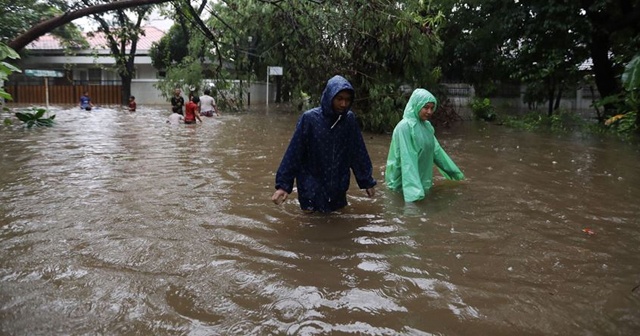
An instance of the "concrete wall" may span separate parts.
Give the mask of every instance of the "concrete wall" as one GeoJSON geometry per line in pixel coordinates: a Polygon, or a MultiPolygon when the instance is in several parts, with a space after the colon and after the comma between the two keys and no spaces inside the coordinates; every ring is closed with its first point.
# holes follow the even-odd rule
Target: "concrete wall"
{"type": "MultiPolygon", "coordinates": [[[[169,98],[164,98],[159,90],[154,87],[159,79],[132,79],[132,95],[134,95],[138,104],[156,105],[169,104],[169,98]]],[[[243,98],[245,107],[249,102],[251,106],[262,104],[266,104],[266,99],[267,89],[266,82],[250,82],[251,87],[247,89],[247,82],[243,80],[243,98]]],[[[240,88],[240,80],[232,81],[232,88],[224,91],[228,97],[233,97],[233,92],[239,92],[240,88]]],[[[276,94],[274,82],[269,84],[269,91],[270,103],[274,103],[276,94]]],[[[220,95],[218,95],[215,99],[221,99],[220,95]]]]}
{"type": "MultiPolygon", "coordinates": [[[[565,92],[560,101],[560,108],[582,114],[588,115],[594,111],[593,107],[591,106],[593,98],[589,87],[578,88],[575,92],[565,92]]],[[[447,88],[450,104],[454,106],[458,111],[463,111],[465,115],[472,116],[469,108],[469,104],[475,96],[475,91],[471,85],[460,83],[447,83],[443,85],[447,88]]],[[[520,96],[507,98],[497,97],[490,97],[492,105],[500,112],[522,112],[530,111],[530,107],[524,103],[524,94],[526,87],[521,85],[520,90],[520,96]]],[[[541,111],[547,111],[548,107],[548,101],[534,106],[534,110],[541,111]]]]}
{"type": "MultiPolygon", "coordinates": [[[[249,91],[250,95],[250,104],[253,105],[259,104],[266,105],[267,95],[266,97],[267,91],[267,87],[266,82],[255,82],[251,83],[251,87],[249,91]]],[[[274,83],[269,83],[269,102],[272,103],[275,101],[276,93],[276,88],[274,83]]]]}
{"type": "Polygon", "coordinates": [[[133,79],[131,86],[131,94],[135,96],[137,104],[142,105],[158,105],[167,104],[169,107],[169,99],[162,97],[161,92],[153,86],[159,80],[155,79],[133,79]]]}

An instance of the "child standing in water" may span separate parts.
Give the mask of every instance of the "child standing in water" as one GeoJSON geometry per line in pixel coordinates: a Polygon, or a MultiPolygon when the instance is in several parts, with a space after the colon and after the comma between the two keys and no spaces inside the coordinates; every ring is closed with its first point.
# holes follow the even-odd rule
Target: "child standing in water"
{"type": "Polygon", "coordinates": [[[128,110],[132,112],[135,112],[137,107],[137,105],[135,101],[135,96],[131,95],[133,96],[130,96],[129,101],[128,110]]]}

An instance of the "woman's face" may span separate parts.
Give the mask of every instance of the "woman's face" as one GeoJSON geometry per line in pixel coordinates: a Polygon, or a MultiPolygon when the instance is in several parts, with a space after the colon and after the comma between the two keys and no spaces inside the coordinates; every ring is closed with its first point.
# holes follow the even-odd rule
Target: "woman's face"
{"type": "Polygon", "coordinates": [[[429,102],[424,105],[419,112],[419,116],[420,120],[425,121],[429,119],[430,119],[434,112],[435,105],[433,102],[429,102]]]}

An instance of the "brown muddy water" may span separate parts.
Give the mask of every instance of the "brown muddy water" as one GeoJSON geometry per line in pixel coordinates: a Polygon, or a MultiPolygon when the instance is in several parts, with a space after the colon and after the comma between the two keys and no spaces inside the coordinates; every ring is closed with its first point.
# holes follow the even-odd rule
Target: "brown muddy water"
{"type": "Polygon", "coordinates": [[[440,142],[468,177],[466,181],[451,183],[440,179],[425,201],[405,205],[400,195],[385,189],[382,173],[390,140],[388,135],[364,134],[379,183],[377,196],[371,200],[352,182],[348,209],[329,215],[303,215],[294,197],[279,207],[271,203],[274,175],[297,120],[297,113],[260,109],[205,119],[204,125],[167,125],[165,109],[144,107],[134,113],[104,108],[95,111],[55,110],[57,126],[30,130],[5,126],[0,133],[0,335],[637,335],[640,331],[640,157],[639,149],[612,141],[569,135],[542,135],[471,122],[437,130],[440,142]]]}

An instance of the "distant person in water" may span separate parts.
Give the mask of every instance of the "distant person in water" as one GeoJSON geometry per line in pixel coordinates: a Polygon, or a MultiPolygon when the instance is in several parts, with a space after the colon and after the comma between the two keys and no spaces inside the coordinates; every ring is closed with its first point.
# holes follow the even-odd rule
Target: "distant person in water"
{"type": "Polygon", "coordinates": [[[184,118],[181,114],[175,113],[171,113],[171,115],[167,118],[166,123],[174,125],[176,125],[180,123],[184,120],[184,118]]]}
{"type": "Polygon", "coordinates": [[[172,111],[173,113],[177,113],[181,115],[183,115],[184,98],[181,95],[181,90],[177,87],[174,91],[174,95],[171,99],[172,111]]]}
{"type": "Polygon", "coordinates": [[[135,112],[137,107],[136,101],[135,100],[135,96],[131,95],[133,96],[130,96],[129,101],[128,110],[132,112],[135,112]]]}
{"type": "Polygon", "coordinates": [[[185,108],[184,123],[187,124],[194,124],[198,121],[202,122],[201,118],[200,117],[198,104],[200,101],[198,96],[193,96],[190,101],[186,104],[185,108]]]}
{"type": "Polygon", "coordinates": [[[87,111],[90,111],[94,106],[91,101],[91,99],[88,91],[84,91],[83,95],[80,98],[79,107],[87,111]]]}
{"type": "Polygon", "coordinates": [[[214,113],[218,116],[220,116],[215,100],[210,94],[211,93],[210,89],[204,89],[204,95],[200,96],[200,114],[203,116],[212,117],[214,113]]]}

